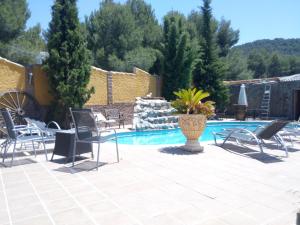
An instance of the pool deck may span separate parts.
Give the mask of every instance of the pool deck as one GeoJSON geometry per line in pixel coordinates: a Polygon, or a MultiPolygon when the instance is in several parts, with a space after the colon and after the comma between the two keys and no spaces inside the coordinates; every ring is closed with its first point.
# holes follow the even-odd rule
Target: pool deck
{"type": "MultiPolygon", "coordinates": [[[[102,145],[101,160],[103,164],[98,171],[86,171],[96,164],[89,158],[83,161],[78,161],[75,167],[71,169],[70,164],[63,164],[63,160],[59,158],[53,162],[46,162],[44,155],[18,157],[13,168],[0,168],[0,225],[7,225],[91,225],[95,224],[108,225],[296,225],[296,212],[300,207],[300,140],[290,150],[290,157],[285,159],[283,151],[266,149],[266,154],[259,153],[258,148],[251,145],[248,149],[228,143],[224,149],[215,146],[210,143],[205,143],[205,153],[191,154],[183,151],[177,146],[140,146],[120,145],[121,162],[116,164],[114,145],[110,143],[102,145]]],[[[53,149],[53,145],[47,145],[48,149],[53,149]]]]}

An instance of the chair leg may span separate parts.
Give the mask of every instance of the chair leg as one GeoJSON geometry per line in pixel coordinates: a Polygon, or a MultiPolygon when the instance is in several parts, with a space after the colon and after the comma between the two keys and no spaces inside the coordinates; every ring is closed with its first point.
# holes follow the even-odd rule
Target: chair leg
{"type": "Polygon", "coordinates": [[[97,158],[97,165],[95,166],[97,166],[96,170],[98,170],[99,165],[99,161],[100,147],[100,143],[98,143],[98,147],[97,158]]]}
{"type": "Polygon", "coordinates": [[[2,162],[4,163],[5,159],[6,159],[8,150],[10,146],[10,141],[7,140],[5,144],[5,148],[4,149],[2,162]]]}
{"type": "Polygon", "coordinates": [[[32,145],[34,152],[35,158],[36,156],[36,150],[34,145],[34,141],[32,141],[32,145]]]}
{"type": "Polygon", "coordinates": [[[257,139],[257,143],[260,149],[261,153],[264,153],[263,148],[263,142],[258,140],[257,139]]]}
{"type": "Polygon", "coordinates": [[[53,151],[50,161],[53,161],[54,155],[54,151],[53,151]]]}
{"type": "Polygon", "coordinates": [[[283,148],[285,150],[286,156],[287,158],[289,154],[288,153],[288,149],[284,141],[280,135],[277,135],[275,136],[279,143],[283,148]]]}
{"type": "Polygon", "coordinates": [[[10,166],[12,167],[15,153],[16,146],[16,142],[15,140],[14,145],[13,151],[12,158],[10,166]]]}
{"type": "Polygon", "coordinates": [[[74,136],[74,138],[73,152],[72,161],[72,167],[74,167],[76,154],[76,141],[74,136]]]}
{"type": "Polygon", "coordinates": [[[44,140],[42,141],[43,143],[44,151],[45,153],[46,161],[48,161],[48,154],[44,140]]]}
{"type": "Polygon", "coordinates": [[[118,164],[119,162],[119,157],[118,144],[117,137],[115,143],[116,143],[116,147],[117,159],[118,164]]]}

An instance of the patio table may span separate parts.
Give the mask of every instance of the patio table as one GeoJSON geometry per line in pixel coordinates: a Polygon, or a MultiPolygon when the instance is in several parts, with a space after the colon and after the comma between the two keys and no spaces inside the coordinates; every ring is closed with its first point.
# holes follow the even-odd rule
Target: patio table
{"type": "MultiPolygon", "coordinates": [[[[68,160],[72,159],[73,155],[73,150],[75,134],[75,130],[73,129],[69,129],[71,130],[60,130],[56,132],[55,146],[54,149],[51,159],[52,162],[54,155],[57,155],[66,157],[65,162],[68,162],[68,160]]],[[[89,153],[93,154],[92,151],[92,147],[93,147],[91,143],[77,143],[76,146],[75,154],[78,155],[89,153]]],[[[91,136],[89,135],[91,134],[87,132],[86,134],[81,134],[84,135],[91,136]]]]}

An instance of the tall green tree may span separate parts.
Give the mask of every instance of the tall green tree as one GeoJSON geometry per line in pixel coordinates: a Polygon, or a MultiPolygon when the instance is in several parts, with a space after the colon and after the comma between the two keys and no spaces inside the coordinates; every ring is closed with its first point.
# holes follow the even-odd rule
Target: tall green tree
{"type": "Polygon", "coordinates": [[[9,41],[15,38],[24,31],[25,27],[27,21],[30,16],[30,12],[26,0],[0,0],[0,41],[5,42],[9,41]]]}
{"type": "Polygon", "coordinates": [[[88,33],[88,46],[92,53],[94,61],[94,65],[108,70],[112,70],[116,67],[115,64],[116,60],[123,60],[126,53],[141,45],[143,38],[141,31],[136,29],[135,19],[128,7],[112,1],[105,1],[100,4],[100,9],[92,13],[90,17],[86,21],[88,33]]]}
{"type": "Polygon", "coordinates": [[[253,51],[249,56],[247,61],[248,67],[249,70],[253,71],[254,75],[254,78],[262,78],[266,76],[267,66],[263,56],[261,52],[253,51]]]}
{"type": "Polygon", "coordinates": [[[142,47],[147,48],[152,47],[150,48],[154,48],[157,47],[162,40],[162,31],[161,27],[158,22],[153,9],[151,5],[146,3],[144,0],[129,0],[125,3],[130,9],[135,21],[136,25],[136,29],[139,29],[142,34],[143,39],[142,42],[142,47]]]}
{"type": "Polygon", "coordinates": [[[293,75],[299,73],[300,73],[300,57],[298,57],[292,56],[288,58],[289,62],[289,75],[293,75]]]}
{"type": "Polygon", "coordinates": [[[277,54],[276,53],[274,54],[273,55],[270,60],[270,63],[268,67],[268,74],[270,77],[279,76],[281,73],[281,63],[279,58],[277,54]]]}
{"type": "MultiPolygon", "coordinates": [[[[212,34],[216,40],[217,46],[219,49],[219,56],[224,57],[228,54],[230,49],[238,42],[239,38],[239,30],[234,30],[231,26],[231,22],[222,18],[222,20],[218,21],[212,16],[210,23],[210,27],[212,34]]],[[[204,31],[205,27],[203,25],[203,12],[201,11],[194,11],[194,10],[189,14],[188,19],[188,26],[189,24],[188,30],[192,38],[197,38],[199,42],[202,42],[202,35],[204,31]]]]}
{"type": "Polygon", "coordinates": [[[222,19],[218,26],[217,35],[217,43],[220,49],[219,54],[219,56],[224,57],[228,55],[230,48],[236,44],[238,42],[239,38],[239,30],[233,30],[230,25],[231,25],[231,22],[224,19],[222,19]]]}
{"type": "Polygon", "coordinates": [[[247,69],[247,60],[240,55],[242,54],[238,51],[235,51],[224,58],[226,66],[228,67],[225,76],[226,80],[245,80],[252,79],[253,77],[253,72],[247,69]]]}
{"type": "Polygon", "coordinates": [[[132,71],[132,67],[136,66],[147,71],[152,67],[157,58],[157,50],[161,42],[162,34],[162,30],[158,23],[151,5],[147,4],[144,0],[129,0],[124,4],[117,3],[112,0],[108,1],[103,1],[100,5],[100,9],[92,13],[90,17],[86,19],[86,25],[88,33],[88,47],[92,52],[94,61],[94,65],[98,66],[107,70],[119,70],[132,71]]]}
{"type": "Polygon", "coordinates": [[[18,37],[12,40],[8,43],[1,45],[1,47],[0,54],[13,61],[24,65],[32,64],[36,64],[37,57],[41,51],[45,51],[46,48],[45,43],[41,35],[41,28],[39,24],[35,25],[37,26],[32,27],[27,30],[22,32],[18,37]]]}
{"type": "Polygon", "coordinates": [[[86,47],[86,42],[81,31],[76,3],[76,0],[56,0],[52,8],[52,19],[49,25],[47,49],[49,53],[49,57],[46,61],[45,66],[48,75],[51,91],[54,98],[53,112],[55,112],[54,117],[59,121],[65,121],[68,107],[75,107],[81,108],[88,100],[92,92],[94,91],[93,88],[87,88],[90,76],[90,71],[91,67],[90,62],[90,54],[86,47]]]}
{"type": "Polygon", "coordinates": [[[223,63],[220,59],[218,55],[216,40],[215,40],[211,25],[212,15],[212,10],[210,5],[211,1],[209,0],[203,0],[202,13],[203,17],[202,32],[202,36],[203,40],[201,43],[201,50],[204,52],[200,55],[201,63],[197,63],[196,69],[194,75],[194,83],[197,88],[203,89],[211,94],[211,99],[216,102],[217,107],[221,108],[227,103],[228,99],[228,91],[223,82],[226,72],[226,68],[223,63]]]}
{"type": "Polygon", "coordinates": [[[171,100],[175,97],[173,93],[174,91],[178,91],[179,89],[188,88],[191,86],[192,78],[192,72],[196,63],[196,47],[192,46],[189,35],[186,30],[185,24],[185,19],[183,15],[177,12],[171,12],[165,16],[164,21],[164,25],[163,29],[164,33],[164,47],[162,52],[164,56],[163,71],[163,83],[162,94],[166,99],[171,100]]]}

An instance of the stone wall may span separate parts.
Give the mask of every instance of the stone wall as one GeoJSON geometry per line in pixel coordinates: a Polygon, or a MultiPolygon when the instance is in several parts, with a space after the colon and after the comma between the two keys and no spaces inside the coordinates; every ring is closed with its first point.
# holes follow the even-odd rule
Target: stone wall
{"type": "MultiPolygon", "coordinates": [[[[115,104],[128,103],[134,103],[136,97],[144,96],[151,92],[154,97],[160,96],[161,81],[158,76],[154,76],[138,68],[134,68],[133,73],[113,72],[100,69],[92,66],[89,87],[94,86],[95,92],[86,104],[88,106],[115,104]]],[[[42,106],[48,106],[51,102],[53,98],[51,95],[47,75],[42,69],[41,65],[34,65],[26,68],[23,66],[2,58],[0,56],[0,92],[5,92],[11,90],[11,89],[24,90],[33,95],[42,106]],[[31,84],[29,84],[28,79],[30,72],[33,76],[31,84]]]]}
{"type": "Polygon", "coordinates": [[[25,83],[26,78],[25,73],[26,68],[23,66],[0,57],[0,93],[5,92],[12,89],[25,90],[26,82],[25,83]]]}
{"type": "MultiPolygon", "coordinates": [[[[294,90],[300,90],[300,81],[291,81],[289,82],[270,82],[271,88],[270,114],[270,117],[276,117],[281,118],[294,119],[294,90]]],[[[255,109],[260,108],[261,103],[264,92],[265,84],[261,83],[262,84],[246,84],[246,91],[248,103],[248,109],[255,109]]],[[[230,93],[230,103],[228,106],[228,114],[233,115],[234,113],[234,109],[233,105],[237,104],[240,87],[240,85],[229,85],[230,93]]]]}
{"type": "MultiPolygon", "coordinates": [[[[93,86],[95,89],[95,93],[91,96],[90,100],[86,104],[86,106],[103,105],[119,103],[133,103],[136,97],[144,96],[151,92],[155,96],[160,96],[160,81],[159,77],[150,74],[144,71],[137,68],[134,69],[134,73],[115,72],[99,69],[101,68],[92,67],[89,85],[89,87],[93,86]]],[[[46,73],[42,71],[40,66],[33,66],[34,85],[35,91],[35,95],[37,99],[41,105],[49,105],[51,101],[52,97],[49,93],[49,88],[48,81],[46,73]]]]}

